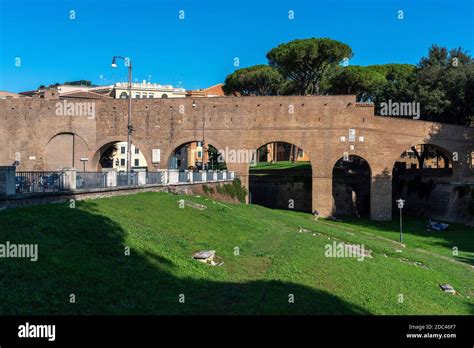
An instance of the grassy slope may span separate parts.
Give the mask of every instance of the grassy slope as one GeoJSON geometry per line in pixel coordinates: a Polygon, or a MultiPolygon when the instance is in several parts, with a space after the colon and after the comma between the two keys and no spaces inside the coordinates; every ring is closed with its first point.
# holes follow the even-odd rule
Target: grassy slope
{"type": "MultiPolygon", "coordinates": [[[[356,226],[355,222],[340,224],[313,221],[308,214],[266,209],[262,207],[216,203],[205,198],[185,197],[191,200],[207,205],[208,209],[200,211],[191,208],[179,209],[177,201],[183,197],[161,193],[145,193],[78,203],[75,210],[65,205],[54,205],[11,210],[0,212],[0,243],[39,243],[39,261],[34,263],[24,259],[0,259],[0,314],[265,314],[474,314],[474,271],[468,264],[443,260],[451,248],[441,237],[437,242],[427,237],[427,248],[441,257],[416,251],[425,246],[422,235],[406,233],[407,246],[401,256],[409,261],[400,261],[397,243],[374,237],[379,235],[396,240],[397,233],[387,224],[382,232],[370,223],[356,226]],[[329,237],[362,244],[373,250],[374,258],[361,262],[351,258],[328,258],[323,255],[329,237]],[[191,260],[192,252],[204,249],[215,249],[225,262],[222,267],[213,267],[191,260]],[[454,296],[442,293],[437,285],[441,283],[451,283],[462,295],[454,296]],[[321,234],[298,233],[299,225],[321,234]],[[420,261],[430,268],[426,269],[414,265],[412,261],[420,261]],[[125,245],[132,249],[132,256],[124,256],[125,245]],[[76,304],[69,304],[70,293],[76,294],[76,304]],[[185,304],[178,303],[179,294],[185,294],[185,304]],[[295,303],[288,303],[289,294],[295,295],[295,303]],[[404,303],[398,303],[398,294],[404,294],[404,303]],[[234,255],[235,246],[240,248],[240,256],[234,255]]],[[[450,233],[469,245],[470,251],[461,254],[466,260],[472,257],[472,231],[455,225],[450,233]]]]}
{"type": "Polygon", "coordinates": [[[260,162],[255,166],[250,167],[251,172],[252,171],[265,170],[284,170],[288,169],[299,170],[311,170],[311,163],[309,162],[297,162],[293,163],[290,161],[279,161],[274,163],[268,162],[260,162]]]}

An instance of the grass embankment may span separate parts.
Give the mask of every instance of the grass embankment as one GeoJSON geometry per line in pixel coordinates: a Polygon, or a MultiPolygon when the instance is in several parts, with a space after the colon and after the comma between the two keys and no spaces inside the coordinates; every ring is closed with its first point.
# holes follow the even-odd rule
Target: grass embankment
{"type": "Polygon", "coordinates": [[[283,170],[289,170],[287,169],[296,170],[311,170],[311,166],[310,162],[294,162],[294,163],[290,161],[279,161],[274,163],[268,162],[258,162],[256,166],[253,166],[249,167],[250,171],[269,170],[276,170],[274,171],[283,170]]]}
{"type": "Polygon", "coordinates": [[[76,203],[74,210],[67,205],[38,206],[0,212],[0,243],[39,243],[39,257],[37,263],[26,259],[0,258],[0,314],[474,314],[474,272],[470,264],[474,260],[473,229],[455,225],[447,232],[438,234],[424,232],[424,221],[408,220],[405,224],[405,249],[397,244],[398,230],[396,223],[373,223],[361,220],[342,223],[312,220],[310,214],[273,210],[257,206],[223,204],[204,198],[178,196],[164,193],[144,193],[76,203]],[[325,258],[325,246],[339,240],[361,244],[372,250],[373,258],[358,262],[355,258],[325,258]],[[192,252],[212,248],[225,261],[221,267],[203,264],[192,259],[192,252]],[[178,201],[182,198],[206,205],[207,209],[200,211],[187,206],[181,210],[178,201]],[[455,296],[443,293],[437,285],[443,283],[450,283],[460,294],[455,296]],[[453,246],[459,247],[459,256],[452,256],[453,246]],[[70,304],[70,294],[75,294],[76,302],[70,304]],[[300,226],[312,232],[298,233],[300,226]],[[185,303],[179,303],[180,294],[184,294],[185,303]],[[131,256],[125,255],[126,247],[130,247],[131,256]],[[414,261],[421,263],[427,267],[415,266],[414,261]],[[289,302],[290,294],[294,295],[294,303],[289,302]]]}

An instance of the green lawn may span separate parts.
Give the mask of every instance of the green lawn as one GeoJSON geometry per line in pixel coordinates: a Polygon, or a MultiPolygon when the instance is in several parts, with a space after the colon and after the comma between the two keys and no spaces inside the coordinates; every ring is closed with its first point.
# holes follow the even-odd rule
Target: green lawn
{"type": "Polygon", "coordinates": [[[258,162],[256,166],[249,167],[251,171],[266,170],[285,170],[289,169],[298,170],[311,170],[311,166],[310,162],[297,162],[293,163],[290,161],[279,161],[274,163],[268,162],[258,162]]]}
{"type": "Polygon", "coordinates": [[[432,235],[424,232],[424,220],[407,220],[405,239],[407,246],[398,254],[398,223],[374,223],[363,220],[351,220],[347,222],[313,221],[310,214],[273,210],[257,206],[222,204],[209,199],[160,193],[143,193],[134,195],[79,202],[73,210],[67,204],[31,207],[0,212],[0,243],[39,243],[39,258],[36,263],[26,259],[0,258],[0,314],[474,314],[473,229],[455,225],[445,234],[432,235]],[[373,258],[358,262],[355,258],[325,258],[325,246],[335,240],[364,244],[366,249],[372,249],[373,258]],[[197,262],[190,257],[194,251],[213,248],[224,261],[224,266],[215,267],[197,262]],[[202,211],[187,207],[180,209],[178,202],[182,197],[208,206],[202,211]],[[437,285],[442,283],[450,283],[460,294],[454,296],[442,292],[437,285]],[[459,246],[460,256],[452,256],[453,243],[459,246]],[[69,294],[76,294],[76,304],[69,303],[69,294]],[[125,256],[124,247],[131,247],[131,256],[125,256]],[[179,303],[180,293],[185,295],[185,303],[179,303]],[[312,232],[298,233],[300,226],[312,232]],[[415,261],[423,263],[427,268],[416,266],[415,261]],[[290,294],[294,295],[294,304],[288,301],[290,294]],[[234,255],[235,247],[239,247],[240,255],[234,255]],[[403,303],[398,302],[399,294],[403,294],[403,303]]]}

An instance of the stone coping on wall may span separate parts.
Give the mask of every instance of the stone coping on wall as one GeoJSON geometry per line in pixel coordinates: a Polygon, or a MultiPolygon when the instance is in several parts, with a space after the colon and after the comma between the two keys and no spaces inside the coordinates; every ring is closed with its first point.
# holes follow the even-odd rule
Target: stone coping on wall
{"type": "Polygon", "coordinates": [[[0,196],[0,210],[11,208],[58,203],[63,203],[70,200],[79,200],[102,198],[123,195],[134,194],[144,192],[180,192],[184,190],[204,184],[212,186],[221,183],[233,182],[232,178],[227,180],[185,183],[163,184],[156,184],[125,187],[115,187],[67,191],[45,192],[18,194],[10,196],[0,196]]]}

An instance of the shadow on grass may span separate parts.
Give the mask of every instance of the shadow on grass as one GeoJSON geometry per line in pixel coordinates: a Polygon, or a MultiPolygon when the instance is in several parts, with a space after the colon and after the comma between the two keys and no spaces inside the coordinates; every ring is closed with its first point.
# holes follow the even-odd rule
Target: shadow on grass
{"type": "Polygon", "coordinates": [[[59,314],[255,314],[370,314],[362,308],[355,306],[327,293],[296,284],[274,280],[262,280],[239,283],[224,282],[203,278],[206,273],[198,273],[195,269],[181,269],[170,259],[144,250],[131,248],[130,255],[126,255],[126,238],[130,232],[126,231],[118,224],[96,211],[94,202],[78,203],[76,209],[71,209],[64,205],[44,206],[11,210],[0,212],[0,243],[38,243],[38,262],[32,262],[28,259],[0,258],[0,315],[59,314]],[[290,294],[294,295],[295,303],[289,303],[290,294]],[[71,294],[75,295],[75,303],[70,303],[71,294]],[[184,294],[184,303],[179,302],[180,294],[184,294]],[[183,276],[178,278],[175,271],[180,271],[183,276]]]}

